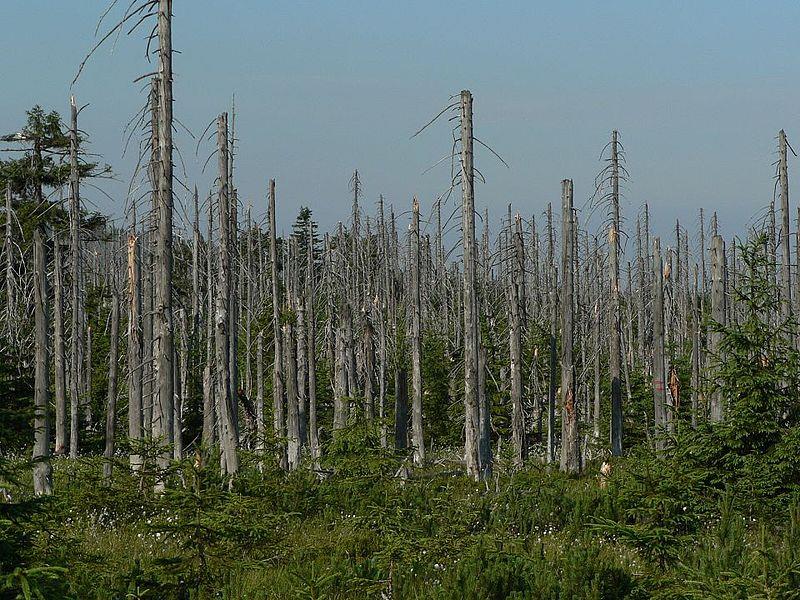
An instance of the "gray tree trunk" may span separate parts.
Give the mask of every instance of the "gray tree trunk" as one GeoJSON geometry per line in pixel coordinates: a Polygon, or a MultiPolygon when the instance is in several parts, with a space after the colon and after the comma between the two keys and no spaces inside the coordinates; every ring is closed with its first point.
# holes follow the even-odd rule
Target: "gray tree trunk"
{"type": "Polygon", "coordinates": [[[571,180],[562,180],[562,233],[561,332],[561,395],[562,417],[562,437],[560,467],[562,471],[569,473],[580,472],[580,441],[578,435],[578,414],[575,390],[575,370],[573,361],[574,313],[573,295],[574,291],[574,236],[572,231],[573,221],[573,188],[571,180]]]}
{"type": "Polygon", "coordinates": [[[659,454],[663,452],[665,445],[665,435],[667,431],[667,403],[666,390],[665,335],[664,286],[664,266],[661,251],[660,238],[656,237],[653,243],[653,338],[653,355],[652,378],[654,405],[654,433],[656,449],[659,454]]]}
{"type": "Polygon", "coordinates": [[[70,242],[71,264],[71,330],[70,353],[70,458],[77,458],[79,447],[79,438],[80,376],[82,356],[82,342],[83,338],[81,309],[82,305],[82,297],[80,292],[81,278],[80,215],[80,203],[78,153],[78,136],[77,119],[78,111],[74,96],[70,97],[71,117],[70,140],[70,242]]]}
{"type": "MultiPolygon", "coordinates": [[[[711,256],[712,281],[711,298],[711,319],[720,326],[725,326],[726,304],[726,292],[725,269],[726,262],[725,251],[725,243],[722,237],[715,234],[712,239],[711,256]]],[[[712,380],[712,390],[710,396],[709,417],[712,422],[718,422],[722,420],[724,415],[723,400],[721,392],[712,380]]],[[[718,331],[712,331],[710,338],[710,352],[714,360],[718,363],[723,359],[720,354],[721,348],[722,334],[718,331]]]]}
{"type": "Polygon", "coordinates": [[[478,388],[479,350],[478,312],[476,278],[475,272],[477,259],[475,237],[475,225],[473,147],[473,125],[472,94],[465,89],[461,94],[460,118],[461,126],[461,174],[462,196],[462,232],[464,271],[464,396],[465,418],[465,458],[467,475],[477,480],[482,476],[479,454],[480,440],[480,425],[479,402],[481,395],[478,388]]]}
{"type": "Polygon", "coordinates": [[[413,458],[415,466],[421,466],[425,460],[425,448],[423,436],[423,425],[422,402],[423,397],[421,360],[422,356],[420,274],[420,260],[419,203],[415,197],[412,204],[411,245],[411,309],[412,314],[411,331],[412,383],[412,436],[413,458]]]}
{"type": "Polygon", "coordinates": [[[157,461],[162,470],[168,466],[171,455],[170,448],[174,440],[173,421],[174,381],[174,360],[172,294],[173,233],[172,229],[173,207],[173,154],[172,33],[171,27],[172,15],[172,0],[159,0],[158,21],[159,54],[158,100],[159,104],[157,225],[155,268],[155,287],[154,326],[157,348],[155,352],[156,380],[158,388],[157,409],[153,422],[153,436],[166,446],[157,461]]]}
{"type": "Polygon", "coordinates": [[[142,459],[137,446],[141,443],[142,437],[143,417],[142,413],[143,393],[143,382],[141,321],[142,303],[140,284],[141,269],[140,268],[138,239],[136,235],[135,218],[132,232],[128,235],[127,248],[128,294],[129,313],[128,322],[128,347],[127,351],[128,367],[128,435],[132,448],[129,459],[131,468],[135,471],[142,469],[142,459]]]}
{"type": "Polygon", "coordinates": [[[270,179],[269,184],[269,226],[273,322],[274,355],[273,376],[273,431],[278,449],[278,461],[282,468],[286,468],[286,453],[284,443],[284,381],[282,365],[281,320],[281,305],[278,274],[278,262],[277,253],[275,179],[270,179]]]}
{"type": "Polygon", "coordinates": [[[522,361],[522,332],[524,328],[525,288],[525,281],[524,276],[525,270],[522,225],[520,215],[517,213],[514,225],[512,266],[509,289],[510,313],[510,360],[511,382],[512,422],[512,440],[514,451],[513,461],[515,466],[519,467],[523,465],[526,454],[526,447],[523,402],[522,361]]]}
{"type": "Polygon", "coordinates": [[[120,313],[120,301],[116,281],[111,283],[112,300],[110,336],[109,341],[109,363],[105,429],[105,441],[103,471],[103,478],[107,481],[111,479],[115,444],[116,408],[118,376],[118,356],[120,313]]]}
{"type": "Polygon", "coordinates": [[[35,291],[34,295],[35,323],[35,356],[34,403],[35,407],[34,426],[35,435],[33,453],[33,486],[35,496],[48,495],[52,493],[52,471],[49,459],[49,443],[50,423],[48,407],[49,401],[49,386],[48,301],[49,293],[46,272],[46,257],[41,231],[37,228],[34,233],[34,271],[35,291]]]}
{"type": "Polygon", "coordinates": [[[610,359],[611,394],[611,448],[613,456],[621,456],[623,448],[623,417],[620,373],[621,347],[619,276],[619,253],[620,247],[619,238],[620,234],[619,187],[620,171],[618,147],[618,133],[615,129],[612,133],[611,151],[612,217],[611,228],[609,232],[611,283],[611,302],[610,306],[611,330],[610,359]]]}
{"type": "Polygon", "coordinates": [[[60,238],[56,235],[54,239],[54,345],[55,423],[55,456],[65,455],[67,442],[66,423],[66,375],[65,368],[66,364],[64,342],[64,331],[63,273],[60,238]]]}
{"type": "Polygon", "coordinates": [[[230,194],[229,185],[228,136],[227,113],[222,113],[217,122],[217,139],[219,175],[218,179],[219,193],[218,203],[219,217],[219,252],[216,311],[216,381],[221,453],[221,462],[227,475],[234,476],[238,470],[238,457],[236,451],[235,430],[232,407],[234,402],[230,378],[230,362],[229,345],[231,341],[228,329],[230,322],[231,273],[230,266],[231,255],[229,246],[231,238],[230,230],[231,224],[230,194]]]}

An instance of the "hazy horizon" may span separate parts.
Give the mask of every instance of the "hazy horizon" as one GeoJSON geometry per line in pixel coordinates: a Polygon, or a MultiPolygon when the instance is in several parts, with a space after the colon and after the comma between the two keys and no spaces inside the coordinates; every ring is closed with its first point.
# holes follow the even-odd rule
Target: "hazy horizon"
{"type": "MultiPolygon", "coordinates": [[[[302,204],[311,208],[323,231],[348,218],[351,199],[348,180],[357,168],[363,181],[365,210],[372,212],[379,193],[402,214],[416,194],[426,212],[449,183],[448,164],[424,172],[450,151],[450,132],[444,119],[413,140],[410,136],[462,89],[470,89],[475,97],[475,132],[510,164],[507,169],[487,151],[476,146],[476,164],[488,181],[475,190],[478,211],[488,206],[495,231],[510,202],[525,217],[542,214],[548,202],[559,202],[560,179],[573,178],[577,205],[583,208],[592,191],[600,154],[613,128],[620,130],[630,173],[622,209],[630,233],[642,202],[650,203],[655,233],[670,236],[677,218],[694,236],[699,206],[719,213],[722,232],[735,235],[772,200],[777,131],[783,127],[793,142],[800,59],[792,42],[800,6],[788,3],[700,2],[684,7],[645,2],[533,6],[523,2],[439,4],[420,2],[397,4],[356,2],[280,4],[243,0],[221,10],[215,2],[200,0],[174,5],[175,117],[197,136],[236,97],[236,130],[239,146],[235,181],[244,209],[252,202],[255,219],[264,217],[267,179],[277,179],[279,229],[288,230],[302,204]]],[[[34,103],[67,116],[70,92],[86,107],[80,125],[91,137],[91,149],[112,166],[120,181],[101,185],[114,201],[89,187],[85,192],[86,207],[120,217],[135,160],[135,147],[122,156],[124,127],[146,99],[136,78],[153,70],[144,57],[146,29],[107,43],[92,57],[74,88],[69,87],[82,59],[95,42],[95,27],[108,2],[57,3],[40,0],[5,0],[5,22],[17,25],[3,36],[4,73],[13,84],[0,99],[2,134],[17,130],[34,103]]],[[[178,131],[177,173],[187,170],[186,182],[207,194],[214,175],[200,170],[212,148],[178,131]]],[[[790,194],[796,187],[796,158],[790,157],[790,194]]]]}

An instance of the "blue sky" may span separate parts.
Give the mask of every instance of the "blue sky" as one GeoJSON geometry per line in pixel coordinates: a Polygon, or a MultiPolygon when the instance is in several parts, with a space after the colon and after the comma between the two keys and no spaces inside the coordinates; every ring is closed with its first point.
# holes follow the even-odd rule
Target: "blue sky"
{"type": "MultiPolygon", "coordinates": [[[[800,4],[787,2],[415,2],[300,2],[175,0],[175,116],[196,135],[236,97],[240,152],[236,175],[240,198],[262,218],[267,178],[277,178],[280,228],[288,228],[301,205],[309,205],[325,229],[346,218],[350,203],[348,181],[354,167],[361,172],[368,205],[382,192],[399,213],[406,211],[416,193],[425,210],[448,184],[448,166],[422,172],[449,151],[449,130],[443,121],[413,140],[409,136],[447,103],[450,96],[467,87],[475,96],[475,134],[496,149],[511,166],[508,170],[487,152],[479,150],[475,161],[488,180],[476,190],[478,207],[488,206],[495,224],[511,202],[522,215],[541,214],[548,201],[558,202],[561,178],[573,178],[578,207],[591,195],[599,154],[614,128],[620,129],[631,175],[622,209],[631,226],[641,203],[650,202],[656,230],[667,236],[677,217],[693,232],[699,206],[718,211],[724,232],[737,232],[772,199],[776,133],[783,126],[800,151],[800,46],[797,41],[800,4]]],[[[107,2],[84,0],[4,0],[0,59],[6,84],[0,98],[0,130],[15,131],[33,103],[67,113],[70,83],[84,54],[93,45],[95,25],[107,2]]],[[[92,149],[113,166],[121,181],[103,186],[114,200],[87,189],[86,200],[101,211],[121,214],[135,152],[122,156],[123,128],[145,99],[134,79],[152,69],[145,61],[143,31],[105,46],[93,57],[73,90],[81,104],[89,103],[80,123],[91,135],[92,149]]],[[[210,149],[178,136],[190,183],[207,192],[213,175],[200,169],[210,149]]],[[[790,160],[791,188],[797,191],[797,159],[790,160]]]]}

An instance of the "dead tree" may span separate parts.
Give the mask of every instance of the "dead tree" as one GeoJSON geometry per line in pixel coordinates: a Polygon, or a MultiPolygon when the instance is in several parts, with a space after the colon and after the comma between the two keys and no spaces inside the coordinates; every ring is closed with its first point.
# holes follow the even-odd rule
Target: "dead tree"
{"type": "Polygon", "coordinates": [[[306,345],[308,370],[309,442],[312,459],[316,463],[321,456],[321,452],[318,434],[317,410],[316,357],[316,317],[314,301],[315,281],[315,267],[313,229],[311,221],[309,221],[307,235],[306,289],[305,294],[306,309],[305,314],[308,324],[306,329],[307,341],[306,345]]]}
{"type": "Polygon", "coordinates": [[[286,468],[286,451],[283,443],[284,433],[284,381],[282,365],[281,318],[281,300],[279,287],[277,250],[275,180],[270,178],[269,185],[269,227],[273,321],[274,360],[273,369],[273,431],[278,449],[278,459],[281,467],[286,468]]]}
{"type": "Polygon", "coordinates": [[[142,382],[143,366],[141,324],[142,300],[140,285],[141,274],[138,239],[136,235],[134,217],[132,230],[128,237],[127,244],[128,296],[129,311],[128,320],[128,347],[127,351],[128,367],[128,434],[132,447],[130,458],[130,466],[135,472],[142,468],[142,460],[137,447],[142,439],[142,413],[143,393],[142,382]]]}
{"type": "Polygon", "coordinates": [[[174,356],[172,299],[173,233],[173,113],[172,72],[172,0],[159,0],[157,31],[159,40],[158,99],[158,157],[157,232],[155,250],[155,284],[154,329],[157,346],[155,353],[156,381],[159,390],[155,407],[158,417],[153,419],[153,436],[168,447],[159,456],[159,467],[163,469],[168,465],[171,454],[169,447],[174,442],[173,419],[174,385],[174,356]]]}
{"type": "Polygon", "coordinates": [[[289,470],[295,470],[299,466],[301,445],[300,428],[299,399],[297,381],[297,361],[295,337],[295,311],[297,303],[296,294],[295,244],[290,241],[289,258],[286,264],[289,276],[289,284],[287,288],[287,296],[288,314],[282,325],[283,337],[285,388],[287,412],[286,432],[287,436],[287,465],[289,470]]]}
{"type": "Polygon", "coordinates": [[[525,282],[524,278],[525,268],[525,258],[523,242],[522,223],[519,213],[514,221],[513,249],[511,275],[509,279],[510,325],[510,332],[509,337],[510,353],[512,419],[512,440],[514,451],[514,464],[518,467],[522,467],[526,454],[525,432],[523,402],[522,365],[522,332],[525,328],[524,321],[525,299],[525,282]]]}
{"type": "Polygon", "coordinates": [[[10,333],[14,323],[14,316],[16,313],[16,302],[14,290],[13,255],[12,254],[13,245],[12,228],[12,197],[11,182],[9,178],[6,183],[5,198],[4,248],[5,252],[5,271],[6,305],[5,309],[6,315],[6,327],[10,333]]]}
{"type": "Polygon", "coordinates": [[[238,470],[238,463],[232,405],[235,401],[234,392],[231,385],[229,345],[231,341],[229,329],[230,320],[231,272],[230,266],[231,254],[229,246],[231,238],[230,231],[231,223],[230,196],[228,170],[228,134],[227,113],[222,113],[217,119],[218,187],[219,234],[219,252],[217,278],[216,323],[215,335],[216,347],[216,382],[218,414],[218,425],[220,434],[221,464],[225,473],[232,477],[238,470]]]}
{"type": "Polygon", "coordinates": [[[49,350],[48,335],[49,331],[48,314],[48,301],[49,293],[46,272],[46,264],[45,249],[41,232],[38,227],[34,233],[34,281],[35,285],[34,302],[35,328],[35,359],[34,402],[35,410],[34,423],[35,437],[33,451],[33,487],[36,496],[52,494],[52,470],[49,459],[49,443],[50,423],[48,406],[49,402],[49,350]]]}
{"type": "Polygon", "coordinates": [[[421,360],[422,356],[421,321],[420,270],[420,258],[419,203],[415,197],[412,204],[411,245],[411,255],[410,259],[411,271],[411,346],[412,368],[412,440],[414,465],[421,466],[425,460],[425,449],[423,435],[423,425],[422,402],[423,397],[421,360]]]}
{"type": "MultiPolygon", "coordinates": [[[[716,234],[712,237],[711,258],[712,279],[711,300],[711,319],[715,324],[710,337],[710,353],[718,365],[721,360],[721,352],[722,332],[718,329],[725,326],[726,304],[726,291],[725,270],[726,264],[725,243],[722,237],[716,234]]],[[[722,420],[724,414],[722,393],[715,381],[712,381],[712,390],[710,396],[709,417],[712,422],[718,422],[722,420]]]]}
{"type": "Polygon", "coordinates": [[[56,234],[53,241],[54,248],[54,353],[55,421],[55,456],[62,456],[66,451],[66,382],[64,336],[64,327],[63,274],[60,239],[56,234]]]}
{"type": "Polygon", "coordinates": [[[552,205],[548,203],[547,214],[548,248],[547,256],[548,266],[549,307],[550,313],[549,360],[548,410],[547,427],[546,462],[550,463],[555,462],[556,454],[556,398],[558,385],[557,380],[557,337],[559,321],[557,286],[558,276],[555,264],[555,245],[553,228],[552,205]]]}
{"type": "Polygon", "coordinates": [[[781,274],[781,295],[782,317],[784,321],[788,321],[791,316],[791,266],[789,218],[789,199],[787,145],[786,133],[781,129],[778,134],[779,140],[779,153],[778,174],[780,189],[781,213],[781,226],[780,239],[782,251],[781,274]]]}
{"type": "Polygon", "coordinates": [[[71,266],[71,331],[70,354],[70,458],[77,458],[79,446],[80,375],[81,369],[83,330],[81,283],[80,204],[78,152],[79,143],[77,119],[78,111],[73,95],[70,99],[71,113],[70,144],[70,240],[71,266]]]}
{"type": "Polygon", "coordinates": [[[580,442],[578,434],[578,414],[575,393],[575,369],[573,361],[574,311],[573,291],[574,283],[574,258],[573,211],[573,185],[571,180],[562,180],[562,255],[561,268],[562,272],[561,291],[561,382],[562,438],[560,467],[563,472],[572,473],[580,472],[580,442]]]}
{"type": "Polygon", "coordinates": [[[105,440],[103,471],[103,477],[106,481],[110,480],[112,473],[112,463],[114,456],[115,441],[116,409],[118,370],[118,356],[120,313],[120,301],[116,283],[116,275],[111,285],[112,302],[109,347],[109,362],[107,400],[106,407],[105,440]]]}
{"type": "Polygon", "coordinates": [[[481,394],[478,388],[479,366],[479,339],[476,275],[477,255],[475,237],[474,177],[473,154],[473,123],[472,94],[465,89],[461,94],[460,114],[461,132],[461,175],[462,197],[462,233],[464,272],[463,309],[464,313],[464,395],[465,417],[465,458],[467,475],[475,479],[480,479],[482,475],[479,453],[480,441],[479,401],[481,394]]]}
{"type": "Polygon", "coordinates": [[[665,449],[664,437],[667,431],[666,363],[665,352],[665,321],[664,298],[664,266],[661,251],[660,238],[656,237],[654,241],[653,252],[653,304],[652,308],[653,318],[653,355],[652,378],[654,405],[654,430],[656,449],[660,453],[665,449]]]}
{"type": "Polygon", "coordinates": [[[619,205],[620,197],[620,170],[618,133],[615,129],[612,133],[611,150],[611,201],[612,221],[609,233],[611,284],[611,304],[610,308],[611,326],[610,359],[611,394],[611,447],[613,456],[621,456],[623,447],[623,420],[620,372],[621,350],[620,297],[619,287],[620,215],[619,205]]]}

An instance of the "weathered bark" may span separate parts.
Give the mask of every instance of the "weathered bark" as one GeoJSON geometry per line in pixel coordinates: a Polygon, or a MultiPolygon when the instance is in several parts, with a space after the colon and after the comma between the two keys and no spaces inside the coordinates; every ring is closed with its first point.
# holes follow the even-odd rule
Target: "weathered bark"
{"type": "Polygon", "coordinates": [[[653,355],[652,378],[654,405],[654,432],[656,449],[660,454],[666,446],[664,437],[667,431],[667,414],[665,344],[664,277],[664,266],[661,251],[660,238],[655,237],[653,248],[653,355]]]}
{"type": "Polygon", "coordinates": [[[278,450],[278,461],[282,468],[286,468],[286,453],[283,440],[284,436],[284,381],[282,365],[281,318],[281,302],[279,290],[276,225],[276,216],[275,179],[270,179],[269,184],[269,227],[273,321],[274,356],[273,375],[273,432],[278,450]]]}
{"type": "Polygon", "coordinates": [[[230,231],[231,221],[229,177],[227,113],[222,113],[217,120],[218,175],[219,247],[217,282],[216,323],[215,337],[216,343],[216,384],[220,437],[221,463],[226,474],[233,477],[238,470],[238,464],[232,406],[235,401],[230,378],[229,346],[231,341],[229,329],[230,319],[231,276],[230,265],[231,255],[229,245],[231,238],[230,231]]]}
{"type": "Polygon", "coordinates": [[[59,238],[56,234],[53,241],[54,247],[54,350],[55,420],[55,456],[65,455],[67,442],[66,425],[66,384],[64,336],[63,293],[63,271],[61,253],[61,243],[59,238]]]}
{"type": "Polygon", "coordinates": [[[49,388],[48,299],[49,293],[46,272],[46,257],[41,231],[37,228],[34,233],[34,281],[35,285],[34,300],[35,334],[34,425],[33,470],[33,486],[35,496],[48,495],[52,493],[52,470],[49,459],[49,441],[50,423],[48,407],[49,401],[49,388]]]}
{"type": "Polygon", "coordinates": [[[296,244],[292,241],[290,245],[289,258],[287,262],[289,285],[287,285],[287,301],[289,313],[283,324],[284,369],[287,413],[287,463],[289,470],[294,470],[299,466],[301,445],[299,399],[297,380],[297,361],[295,337],[295,311],[297,304],[296,287],[296,254],[295,250],[296,244]]]}
{"type": "Polygon", "coordinates": [[[555,462],[556,452],[556,418],[557,372],[557,333],[559,321],[557,289],[557,271],[555,265],[555,253],[552,214],[552,205],[548,203],[547,214],[548,246],[549,284],[550,333],[548,346],[549,354],[549,377],[546,458],[546,462],[550,463],[555,462]]]}
{"type": "MultiPolygon", "coordinates": [[[[725,256],[725,243],[722,237],[715,234],[712,239],[711,256],[712,281],[711,298],[711,319],[719,326],[725,326],[726,305],[725,256]]],[[[718,422],[722,420],[724,415],[723,398],[721,392],[712,377],[712,390],[710,396],[709,417],[712,422],[718,422]]],[[[719,364],[722,360],[721,351],[722,332],[713,329],[710,338],[710,352],[714,360],[719,364]]]]}
{"type": "Polygon", "coordinates": [[[172,0],[159,0],[158,19],[159,56],[158,97],[158,157],[157,232],[155,250],[155,274],[154,332],[156,339],[155,363],[158,394],[153,422],[153,437],[166,446],[158,458],[158,466],[163,469],[168,466],[171,455],[169,446],[173,445],[174,359],[172,295],[173,232],[172,228],[173,208],[173,152],[172,35],[171,30],[172,12],[172,0]]]}
{"type": "Polygon", "coordinates": [[[522,466],[526,455],[525,431],[523,406],[522,361],[522,332],[524,328],[525,290],[524,274],[525,270],[524,260],[525,260],[522,232],[522,221],[517,213],[514,224],[512,265],[509,289],[510,315],[510,333],[509,337],[510,349],[511,391],[512,415],[512,440],[514,451],[513,461],[516,467],[522,466]]]}
{"type": "Polygon", "coordinates": [[[307,339],[308,392],[309,420],[309,442],[312,459],[316,464],[321,455],[321,450],[318,435],[317,410],[316,359],[316,315],[314,302],[315,280],[315,265],[313,231],[312,224],[309,220],[307,236],[306,291],[305,295],[307,327],[306,329],[307,339]]]}
{"type": "Polygon", "coordinates": [[[120,301],[116,283],[114,281],[111,286],[112,300],[109,345],[109,363],[105,429],[105,441],[103,471],[103,478],[107,481],[112,477],[112,462],[114,457],[116,417],[116,407],[118,380],[118,358],[120,311],[120,301]]]}
{"type": "Polygon", "coordinates": [[[781,296],[782,318],[786,322],[790,319],[792,311],[791,306],[791,266],[789,218],[789,197],[787,151],[787,141],[785,132],[782,128],[779,133],[779,159],[778,170],[780,189],[781,213],[781,226],[780,239],[782,252],[781,271],[781,296]]]}
{"type": "Polygon", "coordinates": [[[209,452],[214,444],[216,437],[216,412],[214,388],[215,372],[214,368],[215,348],[215,331],[214,292],[215,294],[213,271],[213,205],[209,198],[208,207],[208,214],[206,252],[206,279],[207,291],[206,322],[206,358],[203,373],[203,416],[202,445],[205,452],[209,452]]]}
{"type": "Polygon", "coordinates": [[[419,203],[415,197],[412,204],[411,245],[411,311],[412,315],[411,330],[412,386],[412,436],[413,460],[415,465],[420,466],[425,462],[425,449],[423,435],[423,425],[422,402],[423,395],[421,362],[422,358],[420,276],[419,203]]]}
{"type": "Polygon", "coordinates": [[[462,196],[462,233],[464,272],[463,276],[464,280],[464,396],[465,418],[465,459],[467,475],[479,480],[482,476],[479,454],[480,438],[479,405],[480,391],[478,387],[479,340],[477,293],[475,269],[477,260],[475,238],[475,225],[473,148],[473,125],[472,94],[465,89],[461,94],[460,116],[461,128],[461,174],[462,196]]]}
{"type": "Polygon", "coordinates": [[[12,196],[11,183],[9,178],[6,185],[5,198],[4,248],[5,254],[5,271],[6,305],[5,309],[6,315],[6,326],[9,333],[14,325],[16,310],[16,301],[14,289],[13,259],[12,252],[13,247],[12,226],[12,196]]]}
{"type": "Polygon", "coordinates": [[[71,114],[70,141],[70,242],[71,264],[71,330],[70,353],[70,458],[77,458],[79,447],[79,434],[80,378],[83,336],[81,308],[82,304],[81,287],[80,205],[78,154],[78,134],[77,119],[78,109],[73,95],[70,99],[71,114]]]}
{"type": "Polygon", "coordinates": [[[128,347],[127,351],[128,367],[128,435],[132,448],[129,459],[131,468],[136,472],[142,468],[142,460],[137,447],[141,442],[143,422],[142,408],[143,398],[143,383],[141,319],[142,303],[140,284],[141,269],[140,268],[138,239],[136,235],[134,217],[134,228],[128,237],[127,246],[128,294],[129,313],[128,322],[128,347]]]}
{"type": "Polygon", "coordinates": [[[619,239],[620,232],[619,189],[620,171],[618,145],[618,133],[615,129],[612,133],[611,150],[611,183],[612,221],[609,233],[611,288],[610,319],[611,323],[610,360],[611,394],[611,448],[613,456],[621,456],[623,448],[623,421],[620,370],[621,350],[620,346],[621,342],[619,278],[619,252],[620,248],[619,239]]]}
{"type": "Polygon", "coordinates": [[[578,434],[578,415],[575,388],[575,370],[573,361],[574,313],[573,293],[574,289],[574,238],[572,229],[573,225],[573,186],[571,180],[562,180],[562,235],[561,328],[561,396],[562,418],[562,439],[560,463],[561,470],[568,473],[580,472],[580,446],[578,434]]]}
{"type": "Polygon", "coordinates": [[[699,297],[698,286],[699,280],[697,263],[694,266],[694,281],[692,291],[691,305],[692,329],[692,351],[691,358],[692,362],[691,385],[691,425],[693,429],[697,427],[700,392],[700,369],[701,335],[700,325],[701,317],[699,311],[699,297]]]}

